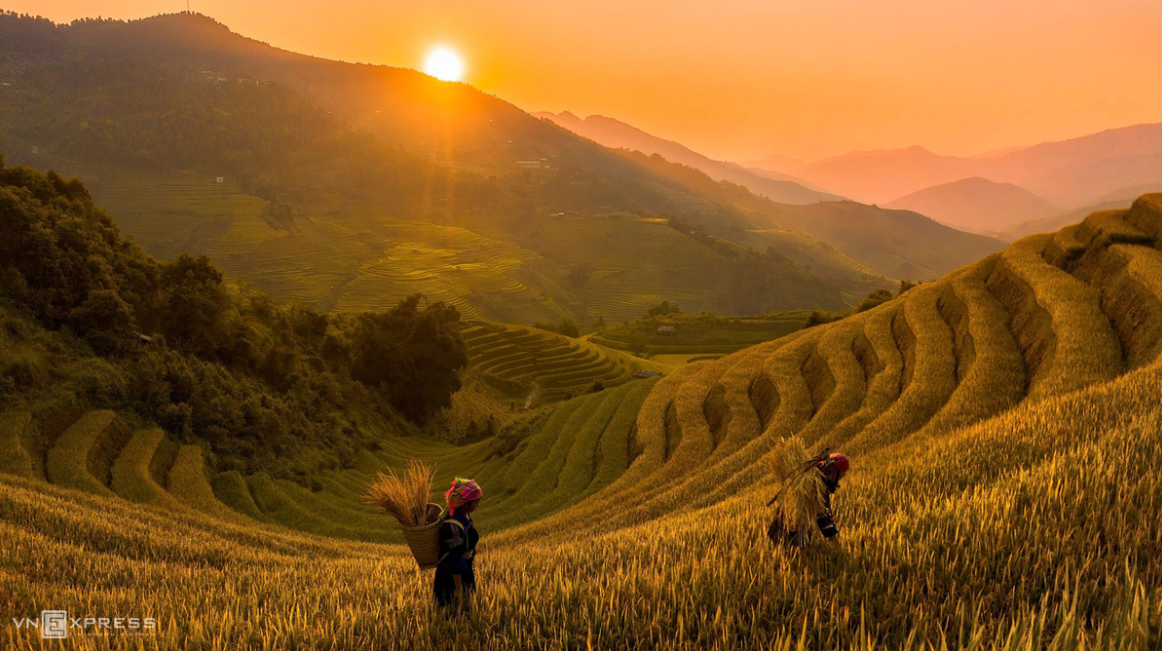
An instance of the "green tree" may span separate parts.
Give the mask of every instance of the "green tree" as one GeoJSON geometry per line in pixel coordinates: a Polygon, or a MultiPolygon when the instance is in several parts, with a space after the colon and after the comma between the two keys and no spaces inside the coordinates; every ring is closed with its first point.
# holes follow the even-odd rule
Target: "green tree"
{"type": "Polygon", "coordinates": [[[69,319],[74,330],[83,337],[99,355],[122,355],[128,351],[135,334],[135,325],[131,308],[114,290],[96,290],[90,292],[84,304],[71,311],[69,319]]]}
{"type": "Polygon", "coordinates": [[[223,276],[211,264],[206,256],[193,257],[183,254],[162,270],[161,279],[164,289],[160,325],[168,342],[183,351],[207,359],[217,359],[219,346],[225,343],[224,320],[231,301],[223,286],[223,276]]]}
{"type": "Polygon", "coordinates": [[[576,338],[579,336],[579,330],[575,323],[566,317],[557,328],[557,332],[565,336],[576,338]]]}
{"type": "Polygon", "coordinates": [[[671,304],[668,300],[663,300],[660,304],[649,309],[647,313],[647,317],[666,316],[680,314],[681,312],[679,305],[676,303],[671,304]]]}
{"type": "Polygon", "coordinates": [[[421,294],[411,295],[388,313],[360,314],[353,338],[351,375],[361,383],[378,388],[385,394],[395,409],[411,420],[422,423],[441,409],[450,406],[452,395],[461,387],[458,372],[467,366],[467,350],[459,334],[458,324],[460,317],[456,309],[441,302],[420,310],[421,294]]]}
{"type": "Polygon", "coordinates": [[[863,312],[874,308],[894,298],[891,291],[881,289],[869,293],[859,304],[856,309],[856,312],[863,312]]]}

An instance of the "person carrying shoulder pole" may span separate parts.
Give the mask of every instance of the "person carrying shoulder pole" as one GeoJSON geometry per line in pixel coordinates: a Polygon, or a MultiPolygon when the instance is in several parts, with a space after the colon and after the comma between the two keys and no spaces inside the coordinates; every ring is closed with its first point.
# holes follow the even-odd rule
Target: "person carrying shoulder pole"
{"type": "MultiPolygon", "coordinates": [[[[812,521],[826,539],[837,537],[839,530],[835,523],[831,505],[831,495],[838,489],[840,481],[850,467],[847,457],[841,453],[824,453],[818,456],[800,461],[795,460],[795,446],[788,445],[781,457],[782,461],[778,466],[779,478],[783,488],[767,503],[768,507],[778,503],[775,517],[768,528],[767,535],[774,543],[784,543],[804,548],[810,544],[812,536],[812,521]]],[[[800,460],[807,455],[798,452],[800,460]]]]}
{"type": "Polygon", "coordinates": [[[817,516],[816,522],[825,539],[830,539],[840,534],[834,520],[831,504],[831,495],[838,490],[840,481],[849,468],[849,460],[841,453],[832,453],[825,459],[818,462],[817,467],[822,476],[826,492],[824,498],[824,511],[817,516]]]}

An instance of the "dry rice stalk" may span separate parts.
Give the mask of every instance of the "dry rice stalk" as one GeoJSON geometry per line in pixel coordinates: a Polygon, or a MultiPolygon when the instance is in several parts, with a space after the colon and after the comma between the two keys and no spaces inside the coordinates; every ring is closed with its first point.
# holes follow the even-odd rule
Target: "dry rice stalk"
{"type": "Polygon", "coordinates": [[[426,524],[427,507],[435,472],[434,466],[413,459],[401,474],[390,468],[386,474],[380,472],[370,485],[364,499],[367,504],[379,507],[396,518],[403,527],[416,527],[426,524]]]}
{"type": "Polygon", "coordinates": [[[783,442],[768,459],[775,476],[778,495],[774,502],[776,517],[780,517],[788,531],[809,531],[816,526],[816,518],[825,508],[825,488],[821,474],[815,470],[816,458],[810,457],[799,437],[790,437],[783,442]]]}

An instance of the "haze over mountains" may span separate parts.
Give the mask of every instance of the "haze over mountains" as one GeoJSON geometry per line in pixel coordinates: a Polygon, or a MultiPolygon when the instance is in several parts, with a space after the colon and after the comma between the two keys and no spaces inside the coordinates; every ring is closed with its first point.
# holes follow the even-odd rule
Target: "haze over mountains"
{"type": "Polygon", "coordinates": [[[951,183],[977,178],[1000,184],[1012,184],[1035,197],[1023,196],[1020,202],[1035,213],[1045,208],[1045,204],[1059,206],[1064,213],[1107,202],[1111,195],[1128,200],[1144,192],[1162,188],[1162,124],[1144,124],[1109,130],[1077,138],[1025,147],[1009,148],[967,158],[939,155],[918,146],[899,149],[855,152],[808,163],[777,155],[745,164],[750,168],[799,177],[824,189],[861,201],[913,208],[919,199],[931,212],[924,213],[941,220],[939,213],[951,216],[946,223],[977,232],[1003,231],[1020,224],[1045,218],[1012,209],[1007,217],[979,212],[1004,199],[1003,191],[1012,194],[1012,188],[1002,191],[994,185],[976,183],[936,189],[951,183]],[[920,199],[907,196],[934,188],[920,199]]]}
{"type": "Polygon", "coordinates": [[[659,138],[618,120],[601,116],[589,116],[583,120],[568,112],[535,114],[606,146],[636,151],[697,169],[714,180],[737,183],[764,197],[778,192],[784,197],[777,211],[782,224],[828,244],[877,272],[894,278],[925,279],[938,277],[946,259],[959,259],[968,252],[980,257],[999,250],[998,241],[954,230],[923,215],[895,210],[884,210],[849,201],[838,201],[839,197],[806,188],[803,181],[776,173],[767,176],[744,169],[733,163],[715,161],[675,142],[659,138]],[[801,201],[807,195],[814,201],[801,201]]]}
{"type": "Polygon", "coordinates": [[[533,116],[547,119],[560,126],[599,143],[607,147],[639,151],[648,155],[658,154],[668,161],[692,167],[705,173],[716,181],[726,180],[746,187],[755,193],[781,203],[800,204],[839,200],[843,197],[817,190],[790,176],[777,174],[765,176],[748,171],[733,163],[717,161],[691,150],[682,144],[654,136],[621,121],[598,115],[591,115],[583,119],[567,111],[556,114],[549,112],[532,113],[533,116]]]}
{"type": "Polygon", "coordinates": [[[967,231],[1001,233],[1019,223],[1037,221],[1059,215],[1063,212],[1061,208],[1024,189],[1010,183],[998,183],[978,177],[972,177],[923,189],[890,202],[885,207],[919,212],[945,224],[967,231]]]}
{"type": "Polygon", "coordinates": [[[278,50],[232,33],[210,19],[184,13],[131,22],[81,21],[67,26],[3,15],[0,109],[7,116],[0,143],[9,163],[27,163],[82,177],[121,227],[152,253],[169,259],[180,252],[207,253],[231,276],[245,279],[279,297],[337,310],[382,309],[415,292],[456,304],[466,316],[519,322],[629,318],[666,299],[690,309],[728,312],[798,307],[835,309],[890,281],[831,249],[795,241],[770,254],[775,238],[750,231],[782,227],[775,205],[748,193],[707,197],[673,175],[661,174],[463,84],[441,82],[415,71],[326,61],[278,50]],[[742,296],[732,289],[747,275],[756,277],[742,296]],[[670,217],[698,227],[684,232],[671,227],[670,217]]]}
{"type": "MultiPolygon", "coordinates": [[[[758,194],[789,204],[805,204],[841,195],[894,209],[914,211],[956,229],[1012,241],[1021,235],[1054,230],[1101,208],[1120,207],[1144,193],[1162,188],[1162,125],[1139,125],[1055,143],[1003,148],[972,157],[941,156],[919,146],[891,150],[859,151],[810,163],[777,154],[743,165],[710,159],[681,144],[652,135],[616,119],[595,115],[582,119],[569,112],[535,114],[608,147],[630,149],[699,169],[714,179],[738,183],[758,194]]],[[[840,249],[886,274],[894,273],[840,245],[840,249]]],[[[814,236],[826,238],[817,227],[803,229],[814,236]]]]}

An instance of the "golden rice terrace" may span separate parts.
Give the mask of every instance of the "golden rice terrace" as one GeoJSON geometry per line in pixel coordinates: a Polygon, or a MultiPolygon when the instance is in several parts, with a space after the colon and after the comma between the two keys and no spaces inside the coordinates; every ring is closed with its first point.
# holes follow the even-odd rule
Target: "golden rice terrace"
{"type": "MultiPolygon", "coordinates": [[[[1158,649],[1162,636],[1162,358],[1162,195],[1147,195],[1127,210],[1101,212],[1054,234],[1037,235],[867,312],[651,379],[628,381],[635,369],[590,345],[567,346],[544,334],[477,327],[466,333],[475,366],[504,377],[532,375],[557,398],[601,380],[606,388],[558,403],[522,437],[499,436],[461,447],[386,435],[377,450],[364,450],[350,467],[319,474],[311,488],[263,474],[209,473],[198,445],[176,443],[156,429],[130,430],[113,411],[6,412],[0,419],[0,610],[19,618],[47,609],[158,617],[157,636],[70,639],[73,648],[261,649],[338,648],[463,649],[939,649],[1158,649]],[[436,463],[440,490],[453,474],[475,477],[485,493],[475,519],[481,532],[476,610],[457,621],[431,611],[430,575],[418,573],[393,523],[360,500],[376,470],[415,458],[436,463]],[[814,449],[842,449],[854,464],[834,502],[840,538],[799,551],[774,547],[765,539],[770,455],[789,436],[814,449]]],[[[36,631],[6,626],[0,634],[6,648],[41,648],[36,631]]]]}

